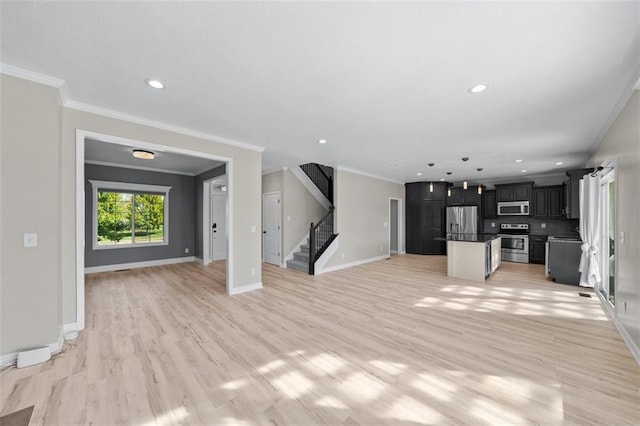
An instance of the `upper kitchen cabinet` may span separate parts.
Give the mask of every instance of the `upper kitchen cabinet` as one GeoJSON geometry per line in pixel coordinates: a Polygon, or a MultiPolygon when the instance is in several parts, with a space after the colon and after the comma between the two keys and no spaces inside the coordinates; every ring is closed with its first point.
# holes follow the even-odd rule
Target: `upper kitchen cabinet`
{"type": "MultiPolygon", "coordinates": [[[[447,198],[447,206],[468,205],[481,207],[482,199],[482,195],[478,193],[478,185],[474,186],[468,186],[467,190],[462,187],[454,187],[450,188],[450,194],[447,198]]],[[[485,186],[482,186],[483,191],[485,186]]]]}
{"type": "Polygon", "coordinates": [[[519,183],[496,185],[496,194],[497,202],[520,201],[530,201],[532,192],[533,184],[532,182],[522,182],[524,183],[519,183]]]}
{"type": "Polygon", "coordinates": [[[545,187],[534,187],[532,200],[533,204],[533,208],[532,209],[534,217],[563,217],[564,213],[564,190],[563,186],[547,186],[545,187]]]}
{"type": "Polygon", "coordinates": [[[566,174],[569,178],[569,181],[565,182],[565,191],[564,195],[565,205],[565,214],[568,219],[579,219],[580,215],[579,204],[579,183],[585,174],[591,173],[594,169],[588,168],[586,169],[580,169],[567,171],[566,174]]]}
{"type": "Polygon", "coordinates": [[[483,211],[484,215],[482,216],[486,219],[491,218],[497,218],[497,211],[496,190],[489,190],[484,192],[484,207],[483,211]]]}

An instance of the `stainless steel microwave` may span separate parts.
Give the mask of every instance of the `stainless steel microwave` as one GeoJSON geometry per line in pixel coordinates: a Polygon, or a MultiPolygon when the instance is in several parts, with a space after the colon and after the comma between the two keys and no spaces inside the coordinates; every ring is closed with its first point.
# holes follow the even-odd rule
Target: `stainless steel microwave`
{"type": "Polygon", "coordinates": [[[501,202],[497,203],[498,215],[530,215],[529,201],[514,201],[512,202],[501,202]]]}

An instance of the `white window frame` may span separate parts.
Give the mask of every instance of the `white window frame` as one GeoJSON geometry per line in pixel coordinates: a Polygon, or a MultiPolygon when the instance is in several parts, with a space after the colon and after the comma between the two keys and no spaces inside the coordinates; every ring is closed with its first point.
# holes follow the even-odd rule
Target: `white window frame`
{"type": "Polygon", "coordinates": [[[93,236],[92,239],[92,246],[93,250],[138,248],[142,247],[165,246],[169,244],[169,192],[172,186],[165,186],[119,182],[93,180],[89,180],[93,188],[92,229],[93,236]],[[145,193],[164,194],[164,212],[163,241],[151,243],[136,243],[117,245],[119,244],[107,245],[98,245],[98,225],[97,221],[98,201],[98,191],[115,191],[128,192],[128,191],[145,193]]]}

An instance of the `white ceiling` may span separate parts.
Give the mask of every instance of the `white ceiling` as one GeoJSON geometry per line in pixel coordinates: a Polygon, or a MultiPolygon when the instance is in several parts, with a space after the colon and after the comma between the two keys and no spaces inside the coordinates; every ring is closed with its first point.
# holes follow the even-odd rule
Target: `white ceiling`
{"type": "Polygon", "coordinates": [[[196,175],[224,164],[223,162],[175,153],[156,150],[150,150],[155,153],[155,158],[151,160],[147,160],[135,158],[132,154],[133,150],[141,147],[130,146],[103,142],[90,139],[85,139],[85,161],[90,163],[106,165],[111,165],[132,168],[190,175],[196,175]]]}
{"type": "Polygon", "coordinates": [[[452,170],[451,181],[517,177],[523,179],[581,165],[629,95],[640,74],[640,2],[619,2],[76,2],[1,2],[1,62],[66,80],[71,100],[268,148],[263,154],[263,170],[312,161],[346,167],[400,181],[439,179],[452,170]],[[144,85],[145,78],[159,78],[167,88],[159,92],[144,85]],[[467,89],[480,81],[490,86],[483,94],[469,95],[467,89]],[[320,137],[330,141],[325,146],[315,143],[320,137]]]}

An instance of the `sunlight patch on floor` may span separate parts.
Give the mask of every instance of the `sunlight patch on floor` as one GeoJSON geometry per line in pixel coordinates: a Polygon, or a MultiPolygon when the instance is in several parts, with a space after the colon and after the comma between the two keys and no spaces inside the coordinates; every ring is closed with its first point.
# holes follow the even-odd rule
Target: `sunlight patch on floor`
{"type": "Polygon", "coordinates": [[[325,353],[320,353],[312,358],[305,363],[311,368],[320,369],[323,373],[334,374],[345,366],[346,362],[337,356],[325,353]]]}
{"type": "Polygon", "coordinates": [[[492,425],[508,425],[512,426],[524,424],[528,423],[519,415],[509,411],[500,404],[485,398],[476,398],[473,403],[473,407],[469,407],[469,413],[492,425]]]}
{"type": "Polygon", "coordinates": [[[331,395],[327,395],[315,401],[315,405],[323,407],[333,408],[340,409],[349,409],[349,407],[337,398],[331,395]]]}
{"type": "Polygon", "coordinates": [[[283,360],[279,359],[270,362],[256,369],[259,373],[264,374],[271,372],[280,368],[286,365],[286,364],[283,360]]]}
{"type": "Polygon", "coordinates": [[[358,402],[367,402],[375,399],[385,390],[386,386],[382,383],[371,378],[360,372],[356,372],[349,376],[339,387],[340,391],[354,400],[358,402]]]}
{"type": "Polygon", "coordinates": [[[242,379],[238,379],[238,380],[231,381],[223,384],[222,386],[221,384],[221,388],[229,390],[234,390],[239,389],[243,387],[247,384],[246,380],[242,379]]]}
{"type": "Polygon", "coordinates": [[[426,373],[422,373],[409,384],[430,396],[442,401],[451,401],[454,393],[458,388],[449,381],[431,374],[426,373]]]}
{"type": "Polygon", "coordinates": [[[392,407],[385,413],[385,417],[401,421],[414,422],[418,424],[439,424],[444,420],[442,415],[437,411],[426,405],[414,399],[407,396],[403,396],[393,403],[392,407]]]}
{"type": "Polygon", "coordinates": [[[296,370],[284,374],[272,381],[273,386],[289,398],[294,399],[298,398],[312,390],[314,386],[313,382],[298,371],[296,370]]]}

